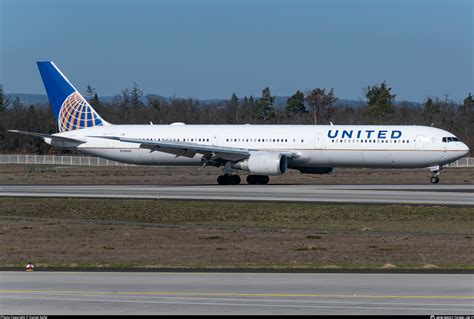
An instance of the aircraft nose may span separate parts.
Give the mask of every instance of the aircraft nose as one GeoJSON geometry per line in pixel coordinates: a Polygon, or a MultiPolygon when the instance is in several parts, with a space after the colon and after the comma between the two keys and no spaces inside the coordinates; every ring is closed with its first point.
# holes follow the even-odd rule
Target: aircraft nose
{"type": "Polygon", "coordinates": [[[470,150],[468,146],[464,143],[462,143],[461,149],[463,152],[463,156],[467,155],[468,154],[470,150]]]}

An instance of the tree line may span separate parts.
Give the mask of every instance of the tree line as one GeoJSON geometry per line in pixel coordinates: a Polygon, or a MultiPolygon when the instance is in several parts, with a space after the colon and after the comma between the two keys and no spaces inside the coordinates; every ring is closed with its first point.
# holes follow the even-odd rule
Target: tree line
{"type": "MultiPolygon", "coordinates": [[[[202,103],[199,99],[173,97],[167,98],[155,95],[144,95],[136,83],[130,88],[124,89],[109,102],[102,101],[94,88],[87,86],[86,97],[94,109],[106,120],[115,124],[167,124],[175,122],[184,122],[188,124],[361,124],[431,125],[454,133],[472,149],[474,145],[474,97],[469,93],[462,103],[456,103],[446,96],[442,99],[429,97],[421,106],[406,102],[395,102],[396,95],[392,94],[391,89],[385,81],[379,84],[368,86],[364,91],[366,101],[365,105],[356,107],[342,103],[336,103],[338,99],[333,89],[316,88],[307,92],[297,91],[287,99],[285,107],[275,107],[275,97],[271,92],[269,87],[264,88],[259,97],[249,96],[239,97],[234,92],[227,101],[211,103],[202,103]]],[[[15,129],[53,134],[57,132],[57,126],[51,110],[48,105],[34,104],[26,105],[17,98],[12,100],[5,92],[4,88],[0,84],[0,153],[26,153],[49,154],[67,153],[68,151],[52,148],[40,139],[8,133],[8,129],[15,129]]]]}

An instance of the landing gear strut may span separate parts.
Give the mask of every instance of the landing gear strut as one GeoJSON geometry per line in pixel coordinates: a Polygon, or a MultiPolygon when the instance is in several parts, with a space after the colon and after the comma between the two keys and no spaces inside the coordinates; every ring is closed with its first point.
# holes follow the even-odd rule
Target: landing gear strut
{"type": "Polygon", "coordinates": [[[240,184],[241,180],[241,178],[237,175],[231,175],[234,171],[232,167],[232,163],[229,161],[225,163],[224,168],[224,175],[219,176],[217,179],[218,184],[221,185],[236,185],[240,184]]]}
{"type": "Polygon", "coordinates": [[[442,166],[433,166],[435,167],[430,167],[430,169],[432,173],[432,178],[431,176],[430,181],[432,184],[436,184],[439,183],[440,179],[439,177],[440,173],[440,170],[442,170],[442,166]]]}
{"type": "Polygon", "coordinates": [[[246,181],[247,179],[247,183],[252,185],[255,184],[268,184],[269,182],[269,177],[266,175],[248,175],[246,181]]]}

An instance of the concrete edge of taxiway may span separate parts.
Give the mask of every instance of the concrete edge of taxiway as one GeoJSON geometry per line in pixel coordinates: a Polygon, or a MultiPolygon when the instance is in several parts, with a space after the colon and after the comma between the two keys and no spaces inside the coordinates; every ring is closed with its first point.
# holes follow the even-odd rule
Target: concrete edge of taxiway
{"type": "MultiPolygon", "coordinates": [[[[347,273],[390,274],[474,274],[474,269],[301,269],[283,268],[279,269],[267,268],[104,268],[72,268],[52,267],[50,268],[35,268],[34,272],[139,272],[162,273],[316,273],[342,273],[347,273]]],[[[13,267],[0,267],[0,271],[25,272],[25,268],[13,267]]]]}

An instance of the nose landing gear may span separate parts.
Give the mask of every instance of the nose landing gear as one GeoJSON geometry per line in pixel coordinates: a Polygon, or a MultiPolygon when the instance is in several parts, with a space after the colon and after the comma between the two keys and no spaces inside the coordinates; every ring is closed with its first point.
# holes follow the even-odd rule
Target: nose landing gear
{"type": "Polygon", "coordinates": [[[432,178],[431,176],[430,181],[432,184],[436,184],[439,183],[440,179],[439,177],[440,173],[441,169],[442,171],[442,166],[432,166],[434,167],[430,167],[430,169],[432,173],[432,178]]]}
{"type": "Polygon", "coordinates": [[[439,183],[439,179],[440,180],[438,176],[433,176],[430,178],[430,182],[433,184],[435,184],[439,183]]]}

